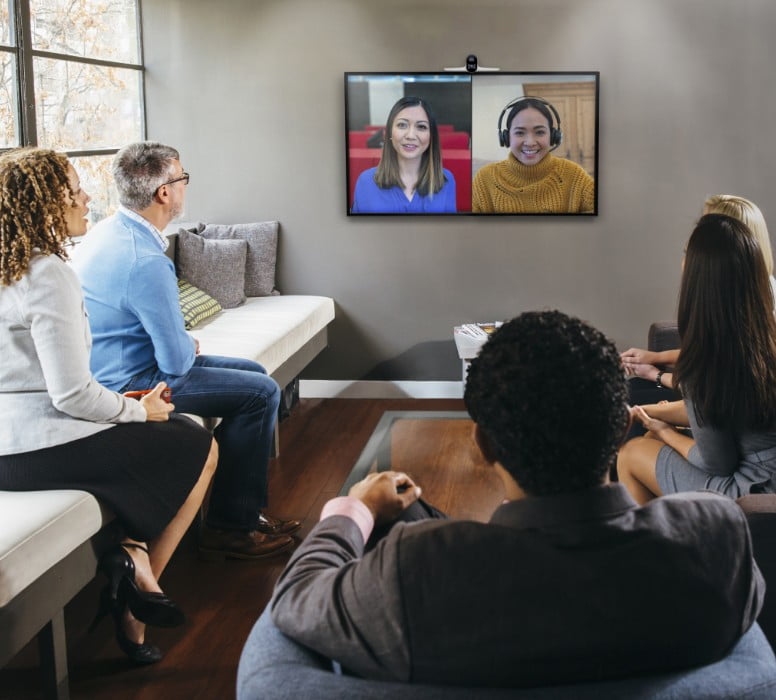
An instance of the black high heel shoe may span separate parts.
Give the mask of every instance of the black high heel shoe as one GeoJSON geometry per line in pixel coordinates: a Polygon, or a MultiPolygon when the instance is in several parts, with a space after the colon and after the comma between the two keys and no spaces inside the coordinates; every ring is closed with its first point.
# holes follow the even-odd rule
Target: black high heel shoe
{"type": "Polygon", "coordinates": [[[109,584],[102,589],[100,596],[100,607],[96,617],[89,629],[90,633],[94,629],[102,618],[109,612],[113,618],[115,627],[115,636],[120,649],[135,663],[141,665],[148,665],[160,661],[163,657],[161,650],[155,645],[144,643],[138,644],[129,640],[123,626],[123,614],[126,609],[125,603],[120,599],[115,600],[111,598],[111,588],[109,584]]]}
{"type": "Polygon", "coordinates": [[[120,600],[125,601],[133,616],[145,624],[162,627],[174,627],[183,624],[185,618],[183,613],[177,605],[163,593],[141,591],[137,586],[135,579],[135,567],[132,559],[124,548],[131,547],[139,549],[148,553],[147,547],[134,543],[122,543],[101,557],[98,568],[109,580],[106,604],[101,604],[95,624],[110,610],[115,608],[120,600]]]}

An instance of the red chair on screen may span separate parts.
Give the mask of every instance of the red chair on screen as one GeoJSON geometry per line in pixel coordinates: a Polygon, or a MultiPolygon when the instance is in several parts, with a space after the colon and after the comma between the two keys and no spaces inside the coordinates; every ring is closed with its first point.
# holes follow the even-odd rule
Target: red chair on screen
{"type": "Polygon", "coordinates": [[[442,161],[443,167],[449,170],[455,178],[456,184],[456,208],[458,212],[467,212],[471,211],[471,153],[468,149],[447,149],[442,152],[442,161]]]}
{"type": "MultiPolygon", "coordinates": [[[[451,172],[456,182],[456,207],[458,212],[466,212],[471,211],[471,152],[467,149],[448,149],[442,153],[442,166],[451,172]]],[[[352,207],[355,184],[359,176],[364,170],[376,166],[379,162],[382,149],[350,148],[348,169],[349,177],[348,208],[352,207]]]]}
{"type": "Polygon", "coordinates": [[[366,131],[350,131],[348,135],[348,144],[350,148],[365,148],[368,138],[374,132],[366,131]]]}
{"type": "Polygon", "coordinates": [[[348,209],[352,207],[355,185],[360,174],[367,169],[376,166],[379,162],[382,151],[381,149],[353,148],[349,148],[349,159],[348,170],[349,178],[348,209]]]}
{"type": "Polygon", "coordinates": [[[469,149],[469,134],[465,132],[454,132],[444,131],[439,133],[440,145],[443,150],[447,148],[452,149],[469,149]]]}

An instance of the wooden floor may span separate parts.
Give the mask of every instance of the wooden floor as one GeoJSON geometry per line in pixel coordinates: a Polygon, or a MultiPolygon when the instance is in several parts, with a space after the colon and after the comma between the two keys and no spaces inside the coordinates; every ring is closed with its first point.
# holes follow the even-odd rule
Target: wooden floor
{"type": "MultiPolygon", "coordinates": [[[[103,581],[93,581],[66,608],[71,698],[160,700],[234,698],[236,669],[242,646],[253,624],[269,600],[274,583],[288,558],[287,554],[262,562],[228,561],[222,564],[198,561],[194,527],[183,540],[161,582],[166,592],[187,612],[187,625],[173,630],[151,629],[147,639],[159,645],[167,655],[159,664],[144,668],[132,667],[116,646],[111,625],[106,619],[92,634],[87,632],[103,581]]],[[[281,456],[270,466],[270,512],[279,516],[305,518],[302,537],[314,526],[323,503],[337,494],[384,410],[463,410],[461,400],[304,400],[298,405],[281,426],[281,456]]],[[[502,497],[492,471],[482,464],[471,439],[471,423],[460,420],[455,430],[424,430],[425,447],[417,425],[408,424],[401,429],[411,431],[402,442],[432,453],[433,469],[416,467],[420,462],[415,451],[397,455],[396,460],[423,486],[425,498],[453,516],[485,520],[502,497]]],[[[0,672],[0,698],[19,700],[39,697],[36,646],[32,643],[0,672]]]]}

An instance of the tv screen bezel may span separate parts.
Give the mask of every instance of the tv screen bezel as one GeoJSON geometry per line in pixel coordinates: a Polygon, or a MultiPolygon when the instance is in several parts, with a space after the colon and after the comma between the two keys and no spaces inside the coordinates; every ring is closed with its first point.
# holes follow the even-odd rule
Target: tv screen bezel
{"type": "MultiPolygon", "coordinates": [[[[600,71],[586,70],[552,71],[500,71],[471,73],[447,71],[348,71],[344,73],[345,123],[344,135],[345,145],[346,213],[348,217],[405,217],[409,216],[432,217],[523,217],[572,216],[590,217],[599,215],[599,194],[600,172],[599,152],[600,146],[599,130],[600,112],[600,71]],[[412,78],[422,78],[417,82],[461,82],[462,77],[469,80],[469,107],[471,131],[469,144],[470,164],[467,184],[470,189],[473,178],[472,165],[477,148],[473,129],[476,106],[473,101],[474,81],[486,81],[495,78],[515,78],[518,83],[526,82],[525,78],[533,78],[533,82],[559,82],[563,76],[576,77],[589,77],[594,86],[595,113],[593,123],[593,177],[595,185],[593,210],[588,212],[532,212],[528,213],[506,212],[484,212],[460,211],[443,213],[409,212],[351,212],[351,195],[356,179],[363,169],[352,175],[351,170],[351,148],[349,143],[351,106],[352,100],[349,89],[351,78],[358,78],[360,82],[367,82],[371,78],[381,80],[392,77],[399,78],[406,82],[413,82],[412,78]],[[546,81],[537,80],[537,76],[548,76],[546,81]],[[434,76],[441,80],[433,81],[434,76]]],[[[493,114],[493,140],[498,139],[498,114],[493,114]]],[[[489,110],[487,119],[491,119],[489,110]]]]}

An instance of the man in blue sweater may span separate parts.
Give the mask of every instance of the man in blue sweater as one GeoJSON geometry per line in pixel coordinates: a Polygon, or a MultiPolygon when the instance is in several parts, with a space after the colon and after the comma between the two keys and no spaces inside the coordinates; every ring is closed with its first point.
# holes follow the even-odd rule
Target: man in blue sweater
{"type": "Polygon", "coordinates": [[[163,380],[171,389],[176,410],[205,417],[223,418],[214,433],[219,445],[219,464],[213,483],[207,517],[200,534],[200,555],[206,558],[261,558],[287,549],[294,543],[290,535],[302,526],[295,520],[281,520],[261,511],[267,504],[267,470],[280,393],[279,388],[258,363],[238,358],[199,355],[197,341],[186,332],[178,298],[177,280],[173,262],[164,254],[169,242],[161,232],[182,213],[189,176],[183,169],[177,150],[159,143],[143,142],[127,146],[116,155],[113,172],[122,206],[116,214],[98,223],[75,252],[73,264],[82,284],[93,340],[91,367],[96,379],[109,388],[121,392],[146,389],[163,380]]]}

